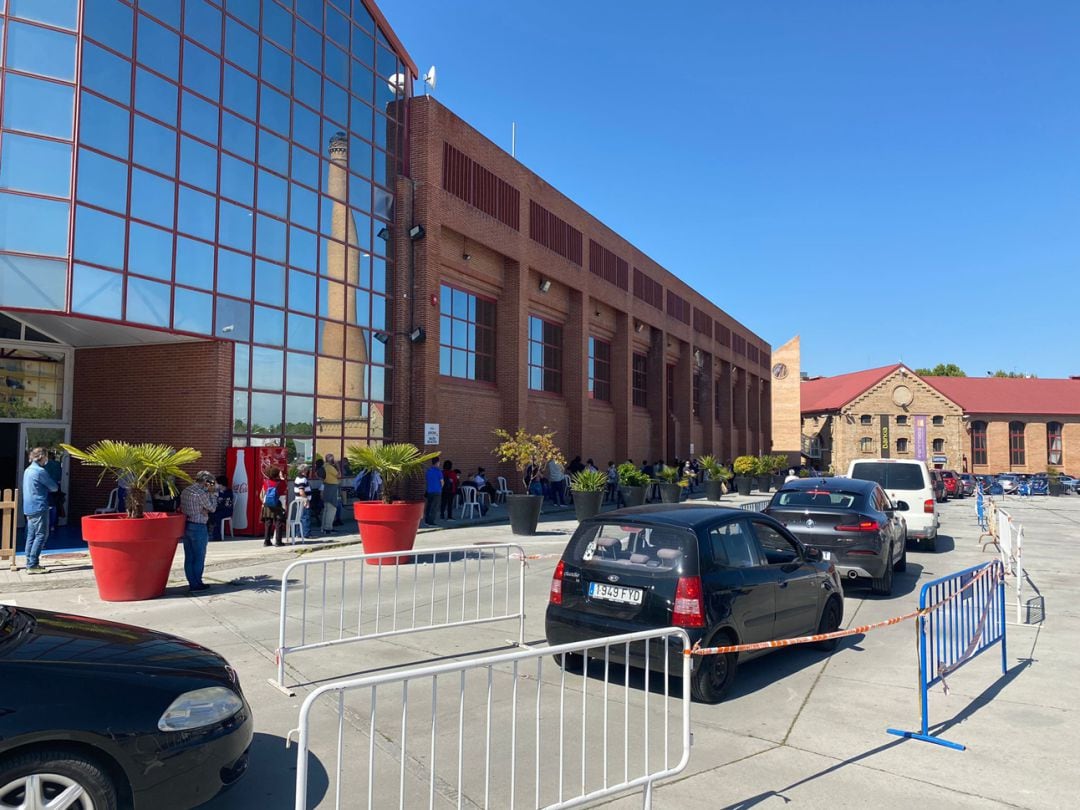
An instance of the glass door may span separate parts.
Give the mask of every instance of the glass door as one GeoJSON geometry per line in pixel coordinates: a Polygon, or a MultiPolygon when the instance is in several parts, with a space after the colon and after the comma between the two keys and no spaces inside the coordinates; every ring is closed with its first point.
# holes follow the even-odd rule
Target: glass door
{"type": "MultiPolygon", "coordinates": [[[[61,492],[65,493],[64,504],[66,508],[66,495],[69,491],[68,482],[70,460],[60,448],[60,444],[69,442],[70,427],[66,425],[43,425],[35,423],[21,423],[20,456],[18,460],[18,478],[20,488],[23,470],[27,467],[30,451],[36,447],[43,447],[50,455],[46,468],[55,477],[59,475],[59,482],[61,492]]],[[[59,519],[59,525],[67,525],[66,509],[62,509],[59,519]]],[[[23,518],[20,514],[20,526],[23,518]]]]}

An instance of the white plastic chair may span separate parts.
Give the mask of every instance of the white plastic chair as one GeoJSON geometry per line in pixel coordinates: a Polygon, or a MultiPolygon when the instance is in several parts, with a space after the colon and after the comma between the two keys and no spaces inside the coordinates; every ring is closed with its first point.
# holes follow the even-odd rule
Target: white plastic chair
{"type": "Polygon", "coordinates": [[[298,499],[294,499],[289,504],[287,513],[286,540],[293,544],[297,543],[295,538],[299,537],[302,541],[306,539],[303,532],[303,525],[301,520],[302,508],[302,502],[298,499]]]}
{"type": "Polygon", "coordinates": [[[512,490],[509,489],[506,478],[502,476],[497,476],[496,503],[505,503],[508,495],[512,494],[512,490]]]}
{"type": "Polygon", "coordinates": [[[476,517],[476,513],[480,508],[480,504],[477,497],[477,489],[472,486],[462,486],[459,491],[462,497],[462,501],[459,519],[464,519],[466,510],[469,510],[471,519],[476,517]]]}
{"type": "Polygon", "coordinates": [[[235,539],[235,536],[233,532],[233,518],[230,516],[222,518],[220,525],[220,533],[223,539],[226,535],[226,525],[228,529],[228,535],[231,539],[235,539]]]}
{"type": "Polygon", "coordinates": [[[119,490],[115,488],[110,491],[106,505],[95,509],[95,514],[108,514],[118,512],[118,500],[119,490]]]}

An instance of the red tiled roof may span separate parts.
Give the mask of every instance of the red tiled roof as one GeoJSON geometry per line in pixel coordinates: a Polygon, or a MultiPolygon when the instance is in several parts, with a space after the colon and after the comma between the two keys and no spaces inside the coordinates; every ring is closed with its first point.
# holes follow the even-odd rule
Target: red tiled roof
{"type": "Polygon", "coordinates": [[[1008,378],[983,377],[921,377],[924,381],[958,404],[967,413],[1035,414],[1056,415],[1080,415],[1080,380],[1070,379],[1008,378]]]}
{"type": "Polygon", "coordinates": [[[853,399],[867,390],[889,374],[900,368],[901,364],[892,365],[834,376],[815,379],[802,382],[800,387],[801,413],[817,413],[833,410],[838,410],[853,399]]]}

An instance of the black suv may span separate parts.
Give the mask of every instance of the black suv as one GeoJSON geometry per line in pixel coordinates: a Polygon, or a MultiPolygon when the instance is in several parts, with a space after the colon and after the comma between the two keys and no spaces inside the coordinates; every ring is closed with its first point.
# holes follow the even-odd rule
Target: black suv
{"type": "MultiPolygon", "coordinates": [[[[843,617],[842,588],[835,566],[818,550],[805,547],[784,526],[768,516],[736,509],[683,505],[651,505],[614,511],[582,522],[571,539],[554,573],[546,617],[547,640],[554,645],[668,626],[684,627],[692,641],[707,646],[767,641],[836,630],[843,617]]],[[[697,701],[719,703],[733,682],[736,664],[764,653],[760,652],[694,657],[691,688],[697,701]]],[[[664,649],[658,641],[649,651],[650,670],[664,672],[666,655],[672,673],[681,669],[681,649],[664,649]]],[[[644,648],[639,644],[640,654],[631,649],[630,665],[645,665],[644,648]]],[[[583,663],[580,655],[568,655],[562,665],[578,667],[583,663]]],[[[836,640],[818,643],[821,649],[835,649],[836,640]]],[[[619,651],[613,649],[609,657],[616,660],[619,651]]]]}

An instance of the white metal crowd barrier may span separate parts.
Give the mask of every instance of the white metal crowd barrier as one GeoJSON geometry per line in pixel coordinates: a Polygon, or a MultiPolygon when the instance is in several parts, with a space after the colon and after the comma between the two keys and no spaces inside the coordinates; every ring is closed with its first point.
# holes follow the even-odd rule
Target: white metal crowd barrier
{"type": "Polygon", "coordinates": [[[526,554],[520,545],[503,543],[486,545],[460,545],[387,554],[371,553],[300,560],[286,567],[281,584],[276,686],[286,690],[286,657],[294,653],[441,628],[517,620],[517,644],[524,644],[526,554]]]}
{"type": "Polygon", "coordinates": [[[691,752],[689,638],[682,628],[659,629],[370,676],[320,686],[305,699],[299,714],[297,759],[295,807],[384,808],[396,807],[572,808],[633,789],[644,789],[644,807],[651,807],[652,785],[685,769],[691,752]],[[583,674],[568,673],[549,656],[588,655],[583,674]],[[670,676],[682,676],[678,694],[670,693],[670,676]],[[620,665],[629,658],[643,670],[620,665]]]}
{"type": "Polygon", "coordinates": [[[1014,576],[1016,595],[1016,623],[1025,623],[1023,592],[1023,588],[1025,576],[1023,566],[1023,546],[1024,534],[1022,525],[1014,521],[1011,515],[1004,509],[996,507],[996,516],[998,523],[997,539],[1000,550],[1002,564],[1006,573],[1014,576]]]}
{"type": "Polygon", "coordinates": [[[746,502],[738,506],[745,511],[762,512],[770,504],[771,500],[769,499],[746,502]]]}

